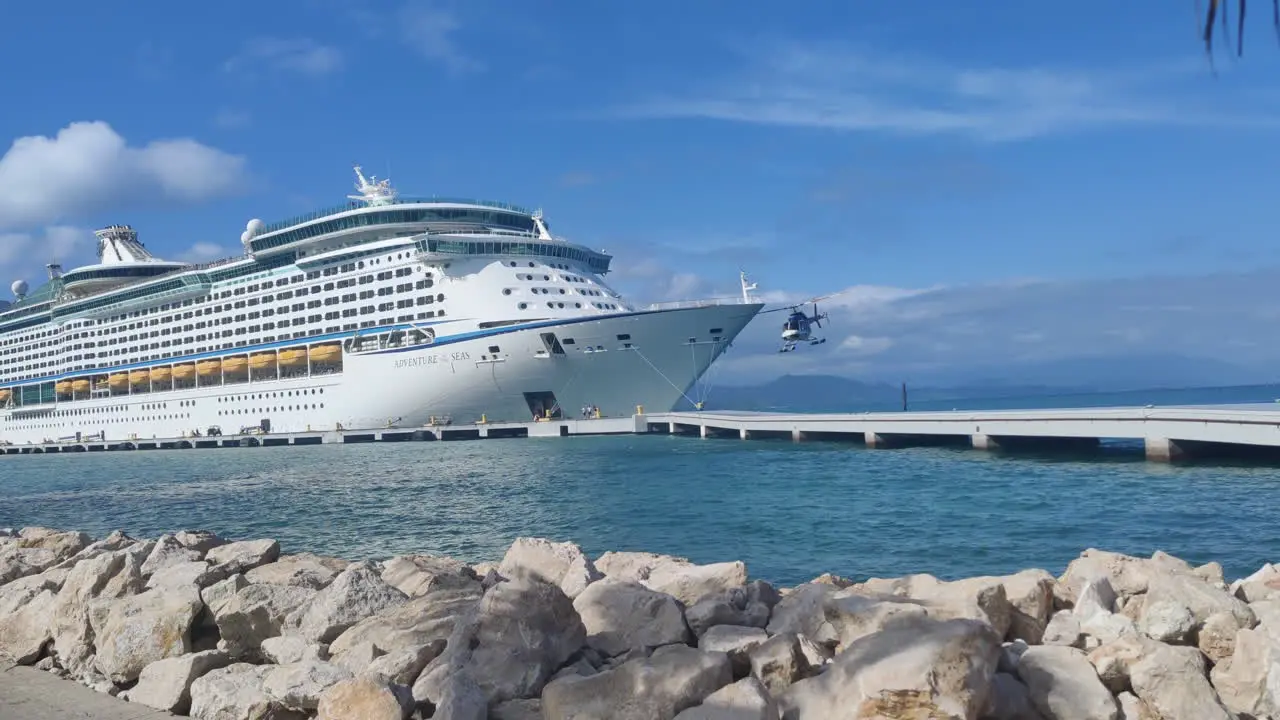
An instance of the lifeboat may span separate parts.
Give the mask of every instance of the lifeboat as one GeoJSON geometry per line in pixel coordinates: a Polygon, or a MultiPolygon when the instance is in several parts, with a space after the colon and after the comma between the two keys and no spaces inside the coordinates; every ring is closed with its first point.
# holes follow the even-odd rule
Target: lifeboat
{"type": "Polygon", "coordinates": [[[129,380],[131,385],[142,385],[147,384],[150,378],[150,372],[145,369],[140,370],[135,370],[129,373],[129,380]]]}
{"type": "Polygon", "coordinates": [[[126,388],[129,383],[129,377],[127,373],[117,373],[111,375],[108,382],[111,389],[115,389],[117,390],[126,388]]]}
{"type": "Polygon", "coordinates": [[[170,367],[158,367],[151,370],[151,378],[153,382],[165,383],[169,381],[172,371],[170,367]]]}
{"type": "Polygon", "coordinates": [[[68,394],[72,391],[72,382],[68,380],[60,381],[55,384],[55,389],[56,393],[61,395],[68,394]]]}
{"type": "Polygon", "coordinates": [[[72,382],[73,391],[78,393],[87,392],[90,390],[91,382],[87,379],[77,379],[72,382]]]}
{"type": "Polygon", "coordinates": [[[184,380],[193,376],[196,371],[195,366],[188,364],[181,365],[177,365],[172,368],[173,377],[180,380],[184,380]]]}
{"type": "Polygon", "coordinates": [[[308,354],[306,348],[292,348],[279,351],[278,357],[280,365],[288,367],[305,366],[307,362],[308,354]]]}
{"type": "Polygon", "coordinates": [[[223,368],[225,373],[240,373],[245,370],[247,363],[246,357],[243,356],[227,357],[223,361],[223,368]]]}
{"type": "Polygon", "coordinates": [[[0,389],[0,403],[7,402],[11,396],[11,390],[7,389],[0,389]]]}
{"type": "Polygon", "coordinates": [[[265,352],[252,355],[249,360],[250,366],[255,369],[270,369],[275,367],[276,361],[276,354],[273,352],[265,352]]]}
{"type": "Polygon", "coordinates": [[[216,375],[220,373],[221,369],[221,362],[218,358],[202,360],[197,363],[197,371],[200,376],[207,376],[216,375]]]}
{"type": "Polygon", "coordinates": [[[311,350],[310,355],[313,362],[326,364],[340,361],[342,356],[341,346],[337,344],[318,345],[311,350]]]}

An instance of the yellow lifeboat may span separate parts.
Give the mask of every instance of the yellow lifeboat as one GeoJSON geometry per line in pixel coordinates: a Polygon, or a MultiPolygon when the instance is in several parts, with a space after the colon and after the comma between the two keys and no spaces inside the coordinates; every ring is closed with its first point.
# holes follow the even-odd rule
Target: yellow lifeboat
{"type": "Polygon", "coordinates": [[[214,358],[199,361],[197,365],[197,372],[202,376],[218,375],[221,370],[221,360],[214,358]]]}
{"type": "Polygon", "coordinates": [[[7,389],[0,389],[0,403],[7,402],[11,396],[11,390],[7,389]]]}
{"type": "Polygon", "coordinates": [[[332,363],[340,361],[342,354],[341,346],[337,344],[318,345],[311,350],[310,355],[313,362],[318,363],[332,363]]]}
{"type": "Polygon", "coordinates": [[[172,371],[170,367],[158,367],[151,370],[151,378],[153,382],[165,383],[169,381],[172,371]]]}
{"type": "Polygon", "coordinates": [[[255,369],[267,369],[274,368],[276,363],[276,354],[273,352],[265,352],[252,355],[249,361],[251,367],[255,369]]]}
{"type": "Polygon", "coordinates": [[[55,388],[56,394],[69,394],[72,390],[72,382],[68,380],[56,382],[55,388]]]}
{"type": "Polygon", "coordinates": [[[112,374],[109,378],[109,386],[113,389],[123,389],[127,387],[129,383],[129,378],[128,373],[120,373],[112,374]]]}
{"type": "Polygon", "coordinates": [[[247,364],[247,360],[245,356],[226,357],[223,361],[223,368],[225,373],[240,373],[244,371],[247,364]]]}
{"type": "Polygon", "coordinates": [[[180,380],[184,380],[193,376],[196,371],[195,367],[191,364],[175,365],[172,370],[173,377],[180,380]]]}
{"type": "Polygon", "coordinates": [[[279,351],[278,357],[280,365],[289,367],[302,366],[306,366],[308,355],[306,348],[291,348],[279,351]]]}
{"type": "Polygon", "coordinates": [[[148,382],[150,378],[150,372],[145,369],[140,370],[135,370],[129,373],[129,380],[132,385],[142,385],[148,382]]]}
{"type": "Polygon", "coordinates": [[[89,392],[91,383],[88,379],[77,379],[72,382],[73,391],[78,393],[83,392],[89,392]]]}

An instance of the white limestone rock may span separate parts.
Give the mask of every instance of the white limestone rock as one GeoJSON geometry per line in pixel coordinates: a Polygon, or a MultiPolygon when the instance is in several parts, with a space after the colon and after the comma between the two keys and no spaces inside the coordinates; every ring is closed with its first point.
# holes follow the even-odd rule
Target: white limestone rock
{"type": "Polygon", "coordinates": [[[1220,612],[1227,613],[1233,617],[1238,628],[1251,628],[1257,624],[1256,617],[1245,602],[1191,574],[1156,574],[1151,577],[1147,594],[1145,614],[1153,607],[1168,603],[1186,608],[1194,618],[1194,629],[1198,630],[1211,615],[1220,612]]]}
{"type": "Polygon", "coordinates": [[[317,720],[407,720],[414,708],[412,697],[407,688],[389,683],[382,679],[368,676],[360,676],[338,682],[325,690],[319,698],[317,720]]]}
{"type": "Polygon", "coordinates": [[[1082,648],[1084,644],[1079,618],[1069,610],[1060,610],[1052,615],[1042,634],[1042,644],[1082,648]]]}
{"type": "Polygon", "coordinates": [[[703,652],[683,645],[672,645],[657,649],[650,657],[637,658],[612,669],[590,676],[566,676],[549,683],[542,694],[541,708],[544,720],[564,720],[590,718],[609,718],[613,720],[649,720],[653,718],[669,718],[686,709],[695,706],[732,681],[729,660],[724,654],[703,652]]]}
{"type": "Polygon", "coordinates": [[[917,717],[976,718],[986,705],[1000,650],[1000,636],[985,622],[972,619],[937,620],[928,618],[911,618],[902,623],[859,639],[838,655],[820,675],[795,682],[780,695],[775,693],[782,717],[819,718],[848,716],[852,709],[865,718],[913,718],[917,717]]]}
{"type": "Polygon", "coordinates": [[[1132,666],[1154,650],[1158,643],[1142,635],[1135,634],[1123,636],[1089,651],[1087,656],[1099,678],[1114,695],[1131,689],[1130,675],[1132,666]]]}
{"type": "Polygon", "coordinates": [[[1029,648],[1022,656],[1018,668],[1019,676],[1027,688],[1032,702],[1044,717],[1054,720],[1118,720],[1119,708],[1111,693],[1098,677],[1093,666],[1082,651],[1071,647],[1043,645],[1029,648]]]}
{"type": "Polygon", "coordinates": [[[669,595],[652,590],[638,583],[610,579],[590,584],[572,603],[587,633],[586,644],[608,656],[619,655],[633,648],[653,647],[675,643],[690,643],[692,639],[680,602],[669,595]]]}
{"type": "Polygon", "coordinates": [[[775,697],[795,682],[815,675],[822,667],[814,665],[801,649],[799,636],[793,633],[781,633],[770,638],[749,650],[747,654],[751,674],[762,682],[775,697]]]}
{"type": "Polygon", "coordinates": [[[232,660],[225,652],[218,650],[210,650],[159,660],[148,664],[141,672],[136,686],[129,690],[128,701],[179,714],[186,714],[191,706],[190,687],[195,680],[209,672],[230,665],[232,660]]]}
{"type": "Polygon", "coordinates": [[[1234,641],[1234,649],[1231,657],[1215,665],[1211,673],[1212,683],[1220,699],[1228,709],[1245,717],[1280,717],[1280,643],[1264,629],[1260,628],[1239,630],[1234,641]]]}
{"type": "Polygon", "coordinates": [[[1196,635],[1197,647],[1214,663],[1220,662],[1232,656],[1234,652],[1235,642],[1237,633],[1240,629],[1236,618],[1228,612],[1217,612],[1207,618],[1196,635]]]}
{"type": "Polygon", "coordinates": [[[339,655],[332,658],[333,663],[355,674],[360,674],[376,659],[385,654],[371,642],[364,642],[356,645],[339,655]]]}
{"type": "Polygon", "coordinates": [[[197,720],[306,720],[306,711],[293,710],[265,693],[262,688],[264,678],[275,667],[236,663],[223,668],[213,670],[196,679],[190,686],[191,704],[190,715],[197,720]]]}
{"type": "Polygon", "coordinates": [[[329,643],[358,622],[407,601],[406,595],[383,581],[378,573],[367,563],[354,563],[335,577],[332,583],[318,592],[306,606],[291,614],[288,625],[298,629],[299,634],[315,642],[329,643]]]}
{"type": "Polygon", "coordinates": [[[141,569],[144,576],[148,577],[168,567],[184,563],[197,562],[203,560],[203,553],[186,547],[176,539],[174,535],[164,534],[157,539],[150,554],[144,562],[141,569]]]}
{"type": "MultiPolygon", "coordinates": [[[[751,669],[750,652],[768,640],[768,634],[761,628],[729,625],[717,625],[706,631],[698,641],[698,648],[706,652],[723,652],[729,657],[735,678],[742,678],[749,674],[751,669]]],[[[811,662],[808,658],[804,658],[807,664],[811,662]]]]}
{"type": "Polygon", "coordinates": [[[115,683],[132,682],[147,665],[158,660],[182,655],[191,651],[190,631],[194,620],[203,605],[194,587],[148,591],[112,602],[102,628],[95,639],[97,667],[115,683]]]}
{"type": "Polygon", "coordinates": [[[262,565],[276,561],[280,555],[280,547],[278,542],[272,539],[254,540],[233,542],[212,548],[206,554],[204,559],[210,564],[218,568],[226,575],[245,572],[262,565]]]}
{"type": "Polygon", "coordinates": [[[202,560],[173,563],[165,566],[158,570],[146,580],[145,587],[149,589],[173,587],[194,586],[198,588],[208,587],[226,578],[222,569],[210,566],[202,560]]]}
{"type": "Polygon", "coordinates": [[[748,677],[725,686],[706,697],[700,705],[681,711],[674,720],[780,720],[777,704],[761,683],[756,678],[748,677]]]}
{"type": "Polygon", "coordinates": [[[1191,610],[1179,602],[1168,600],[1155,600],[1147,599],[1138,626],[1139,630],[1152,639],[1166,643],[1183,644],[1189,641],[1195,629],[1196,622],[1191,610]]]}
{"type": "Polygon", "coordinates": [[[407,686],[412,686],[425,667],[443,652],[446,645],[445,640],[437,640],[424,645],[409,647],[377,657],[364,668],[362,674],[380,677],[393,684],[407,686]]]}
{"type": "Polygon", "coordinates": [[[483,575],[478,576],[475,570],[462,562],[448,557],[421,555],[394,556],[383,563],[381,579],[410,597],[419,597],[437,590],[478,590],[483,575]]]}
{"type": "Polygon", "coordinates": [[[0,586],[0,618],[12,614],[28,603],[42,592],[48,590],[55,594],[59,592],[69,573],[68,569],[51,569],[38,574],[23,577],[0,586]]]}
{"type": "Polygon", "coordinates": [[[574,599],[591,584],[603,576],[592,561],[585,556],[578,545],[568,542],[554,542],[546,539],[521,537],[516,539],[508,550],[497,570],[500,575],[509,578],[518,573],[528,573],[531,577],[559,586],[570,599],[574,599]]]}
{"type": "Polygon", "coordinates": [[[94,654],[93,635],[89,620],[89,602],[98,596],[111,578],[123,568],[125,556],[115,552],[106,552],[91,558],[83,560],[69,570],[65,581],[54,602],[50,628],[55,650],[63,667],[76,675],[88,668],[89,658],[94,654]]]}
{"type": "Polygon", "coordinates": [[[1236,720],[1221,702],[1206,676],[1205,659],[1196,648],[1157,645],[1142,660],[1132,666],[1130,673],[1134,693],[1156,714],[1164,720],[1236,720]]]}
{"type": "Polygon", "coordinates": [[[263,677],[262,688],[267,695],[294,709],[317,710],[321,696],[327,689],[340,682],[353,678],[354,674],[348,670],[328,662],[313,660],[272,667],[263,677]]]}
{"type": "Polygon", "coordinates": [[[33,664],[38,659],[52,638],[50,626],[53,616],[55,595],[50,589],[43,589],[17,611],[0,617],[0,654],[6,655],[21,665],[33,664]]]}
{"type": "Polygon", "coordinates": [[[317,592],[308,588],[262,584],[250,584],[237,591],[215,614],[216,623],[225,649],[235,658],[253,657],[264,639],[280,635],[287,615],[310,602],[317,592]]]}
{"type": "Polygon", "coordinates": [[[450,636],[459,618],[471,611],[479,602],[481,595],[478,586],[467,589],[449,589],[434,591],[383,611],[357,623],[337,637],[330,645],[329,652],[336,656],[363,642],[370,642],[388,653],[445,640],[450,636]]]}
{"type": "Polygon", "coordinates": [[[783,597],[773,609],[766,630],[771,636],[787,632],[806,635],[811,638],[834,637],[835,633],[826,619],[824,608],[828,598],[836,595],[838,591],[831,585],[819,583],[808,583],[796,587],[783,597]]]}
{"type": "Polygon", "coordinates": [[[1116,611],[1117,596],[1106,576],[1100,576],[1086,582],[1078,595],[1072,613],[1084,622],[1098,614],[1110,614],[1116,611]]]}
{"type": "Polygon", "coordinates": [[[308,641],[300,636],[292,635],[287,635],[267,638],[262,641],[259,648],[261,656],[270,663],[284,665],[302,662],[310,660],[328,660],[327,654],[322,646],[308,641]]]}
{"type": "Polygon", "coordinates": [[[281,556],[275,561],[252,568],[245,573],[246,580],[254,584],[263,583],[295,586],[319,590],[325,588],[344,570],[351,564],[345,560],[317,555],[310,553],[301,553],[281,556]]]}
{"type": "Polygon", "coordinates": [[[543,720],[540,699],[518,699],[499,703],[490,708],[487,720],[543,720]]]}
{"type": "Polygon", "coordinates": [[[175,539],[186,548],[200,553],[202,558],[213,548],[228,544],[227,540],[210,531],[200,530],[183,530],[174,534],[175,539]]]}
{"type": "Polygon", "coordinates": [[[773,608],[782,599],[775,589],[767,582],[756,580],[742,587],[735,587],[705,596],[696,603],[685,610],[685,618],[694,634],[701,635],[709,628],[718,625],[735,625],[764,628],[768,622],[773,608]]]}
{"type": "Polygon", "coordinates": [[[0,547],[0,585],[9,583],[20,578],[43,572],[57,565],[60,559],[53,549],[21,547],[15,543],[0,547]]]}

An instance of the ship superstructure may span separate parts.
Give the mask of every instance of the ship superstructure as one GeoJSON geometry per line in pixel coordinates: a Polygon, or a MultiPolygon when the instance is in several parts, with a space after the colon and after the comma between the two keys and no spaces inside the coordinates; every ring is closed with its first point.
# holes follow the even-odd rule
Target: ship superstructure
{"type": "Polygon", "coordinates": [[[748,298],[638,308],[606,283],[612,257],[552,235],[542,214],[503,203],[437,198],[401,199],[386,180],[367,179],[357,166],[357,193],[346,205],[271,225],[251,219],[241,237],[245,255],[204,265],[163,261],[149,253],[133,228],[122,224],[97,231],[99,263],[69,270],[51,264],[48,281],[34,290],[14,282],[16,301],[0,311],[0,442],[15,443],[88,436],[110,439],[172,437],[217,426],[233,433],[247,427],[284,431],[341,427],[415,427],[444,418],[473,421],[574,415],[585,404],[615,415],[633,412],[637,404],[661,411],[674,407],[762,306],[748,298]]]}

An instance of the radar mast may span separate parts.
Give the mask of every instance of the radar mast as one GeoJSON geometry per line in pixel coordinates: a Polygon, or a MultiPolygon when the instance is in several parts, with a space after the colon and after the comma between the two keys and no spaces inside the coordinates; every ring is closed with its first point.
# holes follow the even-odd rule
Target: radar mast
{"type": "Polygon", "coordinates": [[[360,165],[355,165],[354,170],[357,177],[356,190],[361,194],[357,195],[349,195],[348,198],[356,201],[363,202],[368,206],[382,206],[394,204],[396,197],[396,192],[390,185],[390,179],[384,179],[379,181],[375,175],[368,178],[364,176],[360,165]]]}

